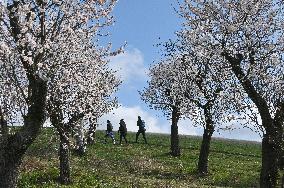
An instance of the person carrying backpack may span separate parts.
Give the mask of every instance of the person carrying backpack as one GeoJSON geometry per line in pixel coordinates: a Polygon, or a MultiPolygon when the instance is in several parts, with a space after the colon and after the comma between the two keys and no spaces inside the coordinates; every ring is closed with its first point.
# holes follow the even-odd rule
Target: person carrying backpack
{"type": "Polygon", "coordinates": [[[110,121],[108,119],[107,122],[107,128],[105,138],[105,144],[107,142],[106,138],[107,140],[107,137],[111,137],[111,138],[113,142],[113,144],[115,144],[115,140],[113,132],[113,127],[110,121]]]}
{"type": "Polygon", "coordinates": [[[121,144],[122,140],[123,137],[127,145],[128,142],[126,138],[127,131],[126,124],[123,119],[121,119],[119,124],[120,124],[118,132],[120,135],[120,140],[119,144],[121,144]]]}
{"type": "Polygon", "coordinates": [[[141,132],[142,134],[145,142],[147,145],[147,142],[145,134],[146,129],[145,128],[145,123],[142,119],[141,121],[141,117],[139,116],[138,115],[137,127],[138,125],[139,129],[137,133],[136,134],[136,144],[138,142],[138,138],[140,134],[141,132]]]}

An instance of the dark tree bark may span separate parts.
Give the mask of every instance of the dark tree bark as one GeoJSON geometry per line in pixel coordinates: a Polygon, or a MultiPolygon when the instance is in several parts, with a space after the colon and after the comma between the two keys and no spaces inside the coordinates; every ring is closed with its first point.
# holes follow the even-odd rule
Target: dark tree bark
{"type": "Polygon", "coordinates": [[[70,175],[70,171],[69,152],[69,134],[70,132],[67,126],[62,123],[63,117],[63,115],[59,109],[53,109],[50,116],[52,124],[56,129],[59,135],[60,140],[59,147],[59,153],[58,151],[59,159],[60,174],[59,179],[60,183],[65,184],[69,184],[71,180],[70,175]]]}
{"type": "Polygon", "coordinates": [[[1,130],[0,128],[1,136],[2,138],[0,139],[6,139],[8,135],[8,126],[7,121],[4,116],[4,113],[1,107],[0,108],[0,124],[1,130]]]}
{"type": "Polygon", "coordinates": [[[276,140],[278,140],[277,145],[278,157],[278,161],[280,169],[280,174],[282,174],[282,179],[280,176],[281,180],[280,179],[282,188],[284,188],[284,122],[284,102],[278,104],[278,110],[277,110],[274,118],[274,122],[278,131],[276,132],[280,133],[278,135],[279,139],[276,140]]]}
{"type": "Polygon", "coordinates": [[[282,178],[281,183],[281,187],[284,188],[284,163],[283,165],[284,159],[284,155],[282,150],[281,159],[281,168],[282,178]]]}
{"type": "Polygon", "coordinates": [[[213,134],[214,130],[214,127],[211,113],[210,112],[210,106],[208,102],[206,106],[205,104],[204,112],[205,118],[205,125],[203,137],[201,146],[200,151],[198,165],[198,170],[199,174],[204,175],[208,173],[208,159],[209,155],[211,138],[213,134]]]}
{"type": "Polygon", "coordinates": [[[48,108],[50,115],[50,117],[52,124],[56,129],[59,135],[60,140],[59,147],[58,156],[59,154],[59,162],[60,174],[59,179],[60,183],[65,184],[69,184],[71,180],[70,176],[70,172],[69,151],[69,135],[70,131],[68,126],[67,125],[63,123],[63,118],[64,120],[63,114],[60,108],[60,104],[59,101],[55,101],[55,100],[52,96],[50,99],[51,104],[49,104],[49,108],[48,108]]]}
{"type": "MultiPolygon", "coordinates": [[[[235,57],[230,56],[226,53],[223,53],[224,57],[228,60],[231,65],[233,71],[236,76],[241,83],[244,89],[250,98],[254,103],[256,105],[261,117],[262,121],[262,125],[266,132],[263,138],[262,145],[262,166],[260,178],[260,187],[263,188],[272,187],[276,187],[277,183],[277,179],[279,175],[280,164],[280,160],[283,154],[279,154],[283,149],[283,136],[284,106],[283,102],[278,104],[280,106],[276,112],[274,120],[270,114],[269,107],[267,102],[257,91],[254,86],[251,82],[246,76],[241,67],[241,63],[244,58],[240,54],[235,57]]],[[[253,63],[253,59],[249,60],[253,63]]]]}
{"type": "Polygon", "coordinates": [[[50,100],[48,104],[48,110],[49,112],[52,125],[55,127],[58,133],[60,138],[59,151],[58,153],[59,157],[59,163],[60,173],[59,180],[61,184],[68,184],[71,182],[70,169],[70,142],[69,142],[71,131],[74,127],[75,123],[80,119],[84,117],[84,114],[74,114],[70,120],[66,123],[64,123],[64,118],[63,113],[60,107],[60,101],[56,100],[54,97],[50,97],[50,100]]]}
{"type": "Polygon", "coordinates": [[[211,137],[212,134],[206,129],[204,129],[204,132],[201,146],[200,151],[198,165],[198,170],[199,174],[204,175],[208,173],[208,160],[210,147],[211,137]]]}
{"type": "Polygon", "coordinates": [[[75,148],[76,155],[77,153],[79,156],[83,156],[86,152],[85,143],[84,145],[84,140],[79,140],[81,141],[76,143],[77,147],[78,148],[75,148]]]}
{"type": "Polygon", "coordinates": [[[171,152],[170,152],[172,156],[179,156],[181,155],[179,143],[178,127],[178,123],[179,117],[178,111],[176,107],[174,107],[172,113],[172,117],[171,134],[171,152]]]}
{"type": "Polygon", "coordinates": [[[60,107],[60,101],[57,101],[54,97],[50,97],[50,100],[48,104],[48,110],[50,115],[50,119],[52,124],[56,129],[59,135],[60,140],[59,147],[58,156],[59,154],[59,164],[60,174],[59,179],[60,183],[65,184],[69,184],[71,180],[70,176],[70,172],[69,151],[69,141],[70,127],[68,127],[68,125],[63,123],[64,117],[62,111],[60,107]]]}
{"type": "Polygon", "coordinates": [[[69,158],[70,160],[69,142],[66,138],[66,137],[70,137],[68,135],[62,136],[64,135],[60,135],[60,144],[59,151],[60,169],[60,183],[64,184],[68,184],[71,182],[70,171],[70,163],[69,158]]]}
{"type": "Polygon", "coordinates": [[[260,177],[260,187],[264,188],[271,187],[276,187],[276,184],[278,176],[277,156],[277,153],[275,145],[269,138],[267,135],[264,135],[262,142],[262,165],[260,177]]]}
{"type": "Polygon", "coordinates": [[[27,115],[24,118],[24,125],[17,133],[13,135],[9,135],[6,140],[1,140],[0,147],[0,187],[11,188],[16,187],[17,183],[18,175],[18,169],[21,164],[23,156],[28,148],[33,142],[38,135],[43,124],[45,120],[45,116],[46,96],[47,91],[46,82],[38,78],[34,78],[32,81],[30,78],[30,92],[31,90],[30,104],[27,115]]]}

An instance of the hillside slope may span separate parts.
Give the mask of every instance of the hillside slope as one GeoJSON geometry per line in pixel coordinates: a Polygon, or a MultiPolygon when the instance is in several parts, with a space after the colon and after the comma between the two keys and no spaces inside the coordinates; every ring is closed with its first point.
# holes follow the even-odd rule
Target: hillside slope
{"type": "MultiPolygon", "coordinates": [[[[113,145],[109,139],[107,144],[103,144],[103,140],[104,132],[99,130],[96,134],[97,140],[96,144],[88,147],[86,155],[82,157],[74,155],[71,156],[72,177],[73,181],[71,185],[65,186],[61,186],[57,181],[58,173],[59,175],[57,149],[58,139],[51,128],[45,129],[28,151],[21,168],[19,187],[100,187],[202,187],[257,187],[261,161],[261,147],[260,143],[214,139],[212,142],[209,165],[210,174],[206,177],[200,177],[195,173],[199,152],[200,138],[189,136],[181,136],[182,157],[176,158],[170,157],[168,153],[170,145],[169,135],[157,134],[147,134],[149,145],[144,145],[142,135],[138,143],[134,143],[135,137],[135,133],[128,133],[128,138],[131,144],[113,145]]],[[[116,138],[118,141],[118,136],[116,133],[116,138]]]]}

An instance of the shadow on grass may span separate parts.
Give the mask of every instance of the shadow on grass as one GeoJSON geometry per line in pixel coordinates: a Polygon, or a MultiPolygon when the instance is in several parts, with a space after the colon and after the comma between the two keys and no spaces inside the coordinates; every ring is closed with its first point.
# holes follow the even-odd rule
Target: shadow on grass
{"type": "Polygon", "coordinates": [[[158,179],[162,179],[173,180],[171,179],[180,180],[186,180],[193,179],[193,177],[189,174],[185,173],[173,172],[162,172],[158,170],[150,170],[152,171],[144,172],[143,175],[146,176],[154,177],[158,179]]]}

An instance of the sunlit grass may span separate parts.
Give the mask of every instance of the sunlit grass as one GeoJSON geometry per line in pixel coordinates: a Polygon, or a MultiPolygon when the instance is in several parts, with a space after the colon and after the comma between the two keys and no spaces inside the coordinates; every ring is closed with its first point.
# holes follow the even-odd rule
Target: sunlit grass
{"type": "Polygon", "coordinates": [[[200,137],[184,136],[179,137],[181,140],[182,156],[178,158],[171,157],[168,153],[170,144],[169,135],[155,134],[147,134],[149,144],[145,145],[142,138],[138,144],[134,143],[135,137],[135,133],[128,133],[129,145],[113,145],[110,139],[107,144],[103,144],[104,131],[97,131],[97,142],[93,145],[88,147],[86,155],[82,157],[72,155],[71,159],[72,175],[72,184],[67,186],[60,186],[57,180],[59,172],[58,167],[57,147],[58,141],[56,136],[51,136],[53,131],[51,129],[44,131],[27,153],[22,166],[19,184],[19,187],[106,187],[257,187],[261,161],[260,153],[261,145],[257,143],[240,141],[218,140],[212,141],[209,165],[210,171],[209,175],[205,177],[199,177],[196,173],[196,167],[198,158],[200,141],[200,137]]]}

